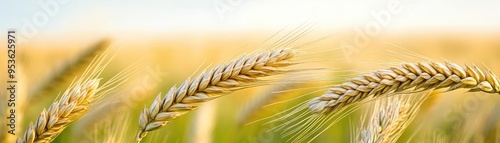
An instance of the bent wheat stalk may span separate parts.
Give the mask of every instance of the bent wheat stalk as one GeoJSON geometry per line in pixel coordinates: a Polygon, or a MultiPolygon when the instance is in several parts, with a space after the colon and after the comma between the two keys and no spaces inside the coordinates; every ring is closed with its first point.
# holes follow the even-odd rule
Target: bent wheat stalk
{"type": "Polygon", "coordinates": [[[154,101],[149,109],[144,108],[139,119],[140,131],[138,132],[136,140],[139,142],[146,136],[147,132],[161,128],[174,119],[188,112],[197,108],[197,103],[207,102],[208,101],[229,93],[233,91],[245,88],[258,81],[259,81],[259,78],[281,73],[286,72],[286,70],[282,68],[293,64],[295,64],[289,61],[295,54],[295,50],[291,49],[275,49],[239,58],[228,63],[219,65],[208,72],[203,72],[192,80],[188,79],[178,88],[173,86],[162,100],[160,93],[154,101]]]}
{"type": "Polygon", "coordinates": [[[107,50],[110,45],[110,41],[105,39],[100,41],[94,45],[83,51],[78,55],[71,59],[66,60],[70,62],[64,64],[57,68],[52,72],[53,74],[47,76],[39,85],[32,89],[29,94],[30,98],[28,103],[37,103],[33,100],[37,100],[40,98],[46,97],[54,91],[59,90],[59,86],[60,87],[64,85],[69,84],[74,76],[82,73],[86,66],[88,66],[95,56],[102,53],[107,50]]]}
{"type": "Polygon", "coordinates": [[[277,91],[283,91],[287,89],[292,89],[296,87],[301,84],[294,82],[295,79],[289,78],[293,76],[286,76],[288,77],[284,77],[284,81],[281,81],[285,84],[281,84],[275,85],[268,89],[262,92],[256,97],[248,101],[239,112],[237,116],[237,120],[236,120],[238,125],[242,126],[249,122],[251,120],[252,116],[256,116],[256,114],[261,113],[262,113],[262,108],[268,104],[273,100],[280,96],[283,96],[287,93],[277,93],[277,91]]]}
{"type": "Polygon", "coordinates": [[[476,92],[480,91],[488,93],[500,93],[500,82],[496,75],[488,69],[486,72],[481,71],[478,67],[466,65],[462,67],[454,63],[449,62],[443,63],[428,61],[430,62],[407,63],[384,70],[379,70],[350,80],[330,89],[327,93],[313,99],[309,103],[309,111],[316,113],[322,113],[326,114],[364,99],[371,95],[376,96],[392,93],[400,93],[405,90],[414,88],[416,92],[434,89],[448,88],[448,92],[459,88],[468,88],[470,92],[476,92]]]}

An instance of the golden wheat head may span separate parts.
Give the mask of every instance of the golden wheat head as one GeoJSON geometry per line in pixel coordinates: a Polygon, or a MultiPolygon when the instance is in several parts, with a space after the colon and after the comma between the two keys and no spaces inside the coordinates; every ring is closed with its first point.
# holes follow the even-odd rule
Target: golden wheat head
{"type": "Polygon", "coordinates": [[[30,123],[29,127],[26,129],[24,137],[18,138],[17,143],[41,143],[50,142],[56,138],[67,126],[83,117],[88,111],[94,101],[105,95],[121,84],[138,71],[130,67],[117,74],[100,86],[100,78],[98,78],[108,63],[115,55],[108,59],[108,50],[102,54],[96,57],[90,64],[79,79],[74,81],[57,100],[52,103],[48,110],[44,109],[34,124],[30,123]]]}
{"type": "Polygon", "coordinates": [[[330,89],[327,93],[315,98],[309,102],[309,111],[316,113],[328,113],[364,99],[372,95],[377,96],[394,92],[399,92],[413,88],[417,91],[422,91],[432,89],[448,88],[448,92],[459,88],[468,88],[470,93],[480,91],[488,93],[500,93],[500,82],[494,73],[489,70],[485,72],[481,71],[478,67],[466,65],[464,68],[454,63],[448,62],[446,64],[430,61],[429,62],[407,63],[384,70],[379,70],[350,80],[330,89]]]}
{"type": "Polygon", "coordinates": [[[179,87],[172,87],[163,99],[158,95],[149,109],[144,108],[139,119],[140,130],[137,136],[138,143],[142,138],[146,136],[147,132],[155,130],[164,126],[169,122],[177,117],[197,108],[197,104],[211,100],[236,90],[246,88],[250,84],[258,82],[259,78],[281,73],[287,71],[282,68],[293,64],[289,61],[295,54],[295,50],[291,49],[275,49],[251,55],[244,56],[228,63],[219,65],[207,72],[203,72],[197,76],[192,80],[188,79],[179,87]]]}
{"type": "Polygon", "coordinates": [[[393,126],[397,125],[401,126],[401,123],[408,118],[409,104],[404,104],[400,102],[394,102],[389,104],[383,105],[386,107],[376,107],[372,116],[370,126],[363,130],[361,134],[361,138],[358,142],[365,143],[388,143],[389,137],[388,137],[392,130],[399,128],[393,126]]]}
{"type": "Polygon", "coordinates": [[[401,96],[395,96],[382,99],[376,101],[372,111],[367,123],[358,136],[358,142],[363,143],[391,143],[396,142],[403,132],[413,120],[421,109],[420,107],[430,94],[430,92],[421,92],[419,93],[406,94],[401,96]]]}
{"type": "Polygon", "coordinates": [[[99,80],[94,79],[82,84],[83,85],[78,84],[73,87],[65,92],[60,100],[55,102],[50,106],[48,110],[44,109],[34,125],[31,123],[28,128],[21,142],[31,143],[34,142],[50,142],[59,134],[71,123],[80,118],[86,113],[90,105],[93,100],[99,85],[99,80]]]}

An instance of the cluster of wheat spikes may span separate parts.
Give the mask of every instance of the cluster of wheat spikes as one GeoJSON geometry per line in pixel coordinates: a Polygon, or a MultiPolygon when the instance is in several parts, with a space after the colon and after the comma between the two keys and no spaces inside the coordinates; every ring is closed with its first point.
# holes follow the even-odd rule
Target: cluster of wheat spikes
{"type": "Polygon", "coordinates": [[[292,49],[287,48],[285,49],[279,49],[271,50],[251,55],[244,56],[228,63],[222,64],[212,69],[207,72],[203,72],[192,80],[188,79],[179,87],[172,87],[162,100],[160,93],[156,98],[149,109],[144,108],[140,116],[139,121],[140,131],[138,132],[136,140],[139,142],[146,136],[147,132],[155,130],[164,126],[169,122],[177,117],[197,108],[197,104],[211,100],[236,90],[242,89],[258,82],[260,78],[285,72],[288,70],[282,68],[288,66],[295,64],[289,60],[296,54],[296,51],[292,49]]]}
{"type": "Polygon", "coordinates": [[[389,69],[379,70],[350,80],[330,89],[327,93],[313,99],[309,103],[309,110],[314,113],[322,113],[327,114],[364,99],[373,95],[374,97],[394,93],[400,93],[408,89],[415,89],[411,92],[426,91],[424,90],[435,89],[448,88],[448,92],[459,88],[468,88],[470,93],[480,91],[488,93],[500,93],[500,82],[494,73],[489,70],[483,72],[476,66],[471,66],[467,65],[463,67],[451,62],[442,63],[430,61],[429,62],[405,63],[399,66],[390,67],[389,69]]]}

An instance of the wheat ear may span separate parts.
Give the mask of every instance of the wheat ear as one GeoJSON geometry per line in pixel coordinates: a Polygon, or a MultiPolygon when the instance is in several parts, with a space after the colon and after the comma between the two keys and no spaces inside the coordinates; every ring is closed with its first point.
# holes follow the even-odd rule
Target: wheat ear
{"type": "Polygon", "coordinates": [[[385,143],[387,140],[384,139],[384,135],[389,131],[390,126],[400,125],[404,119],[406,119],[408,115],[408,111],[409,105],[407,104],[403,104],[400,102],[394,102],[389,104],[381,106],[382,105],[376,105],[374,112],[371,118],[371,122],[367,128],[362,131],[361,138],[359,142],[366,143],[385,143]]]}
{"type": "Polygon", "coordinates": [[[100,79],[96,77],[100,76],[104,69],[115,56],[115,55],[108,59],[109,48],[102,55],[96,56],[78,80],[74,80],[58,100],[54,101],[48,110],[44,109],[34,124],[30,123],[29,127],[26,129],[24,137],[18,138],[17,143],[32,143],[34,142],[39,143],[50,142],[56,137],[68,126],[72,123],[78,120],[87,113],[88,110],[91,106],[92,102],[107,94],[115,88],[123,83],[138,71],[131,67],[124,70],[112,77],[101,86],[99,86],[100,79]]]}
{"type": "Polygon", "coordinates": [[[389,97],[386,99],[377,100],[373,109],[373,112],[369,121],[366,127],[362,130],[361,135],[357,136],[361,138],[358,141],[362,143],[391,143],[396,142],[403,132],[413,120],[416,116],[419,111],[420,111],[420,107],[427,98],[431,92],[426,92],[424,93],[418,93],[406,94],[401,96],[389,97]]]}
{"type": "Polygon", "coordinates": [[[203,72],[192,80],[188,79],[178,88],[173,86],[162,100],[160,93],[154,101],[149,109],[144,108],[140,116],[139,121],[140,130],[136,139],[138,143],[146,136],[147,132],[152,131],[164,126],[169,122],[177,117],[197,108],[197,103],[205,102],[216,98],[236,90],[248,87],[252,83],[259,81],[259,78],[281,73],[287,71],[282,68],[293,64],[293,63],[289,61],[295,54],[295,50],[286,48],[288,49],[278,49],[241,57],[226,64],[221,64],[207,72],[203,72]]]}
{"type": "Polygon", "coordinates": [[[22,140],[17,140],[20,142],[32,143],[33,142],[50,142],[60,133],[71,123],[80,118],[86,112],[94,97],[96,93],[97,89],[99,85],[99,80],[94,79],[87,82],[81,85],[79,83],[69,90],[65,92],[60,100],[55,102],[50,106],[48,110],[43,110],[41,114],[38,118],[35,124],[30,123],[30,124],[22,140]]]}
{"type": "Polygon", "coordinates": [[[500,84],[499,80],[494,73],[489,70],[485,72],[481,71],[478,67],[467,65],[463,67],[451,62],[442,63],[430,61],[429,62],[405,63],[399,66],[390,67],[389,69],[379,70],[350,80],[330,89],[327,93],[313,99],[309,103],[309,111],[316,113],[328,113],[364,99],[371,95],[376,96],[392,93],[399,93],[410,88],[414,88],[416,92],[432,89],[448,88],[448,92],[459,88],[468,88],[470,93],[480,91],[490,93],[500,93],[500,84]]]}

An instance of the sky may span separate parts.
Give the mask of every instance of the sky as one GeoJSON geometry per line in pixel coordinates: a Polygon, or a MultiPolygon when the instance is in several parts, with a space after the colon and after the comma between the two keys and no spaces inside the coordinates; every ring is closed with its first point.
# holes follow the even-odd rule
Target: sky
{"type": "Polygon", "coordinates": [[[421,0],[417,1],[401,0],[383,0],[379,1],[367,0],[353,0],[349,1],[331,0],[195,0],[163,0],[137,1],[109,0],[105,1],[91,0],[80,1],[72,0],[26,0],[22,1],[12,0],[2,0],[0,7],[0,29],[16,29],[23,32],[25,37],[34,37],[46,34],[55,35],[67,33],[98,34],[112,35],[130,32],[143,33],[160,33],[194,31],[247,31],[263,29],[275,30],[291,24],[298,24],[310,21],[314,21],[323,27],[332,29],[341,28],[379,26],[389,31],[408,30],[434,30],[438,29],[459,30],[489,30],[493,29],[500,30],[500,1],[496,0],[421,0]],[[396,13],[389,13],[391,19],[378,19],[377,15],[391,10],[391,4],[400,10],[396,13]],[[34,32],[28,30],[31,25],[34,32]]]}

